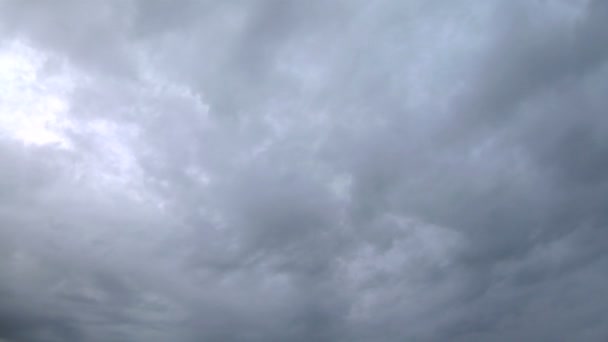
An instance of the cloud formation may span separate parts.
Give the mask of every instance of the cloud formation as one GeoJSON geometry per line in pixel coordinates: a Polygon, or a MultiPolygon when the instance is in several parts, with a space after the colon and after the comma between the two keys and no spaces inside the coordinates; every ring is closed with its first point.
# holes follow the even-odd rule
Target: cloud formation
{"type": "Polygon", "coordinates": [[[608,210],[608,2],[600,0],[500,1],[496,0],[438,1],[283,0],[227,1],[163,0],[59,1],[5,0],[0,6],[0,341],[606,341],[608,330],[602,319],[608,308],[608,210]]]}

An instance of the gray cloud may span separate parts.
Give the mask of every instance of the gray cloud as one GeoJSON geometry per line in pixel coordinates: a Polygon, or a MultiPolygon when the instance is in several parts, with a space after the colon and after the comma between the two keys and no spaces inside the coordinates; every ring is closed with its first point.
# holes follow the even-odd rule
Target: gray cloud
{"type": "Polygon", "coordinates": [[[608,64],[608,6],[601,0],[507,1],[385,1],[372,3],[363,1],[73,1],[49,2],[8,0],[0,3],[0,245],[0,341],[605,341],[608,332],[600,317],[608,309],[606,259],[608,184],[608,121],[605,117],[608,64]]]}

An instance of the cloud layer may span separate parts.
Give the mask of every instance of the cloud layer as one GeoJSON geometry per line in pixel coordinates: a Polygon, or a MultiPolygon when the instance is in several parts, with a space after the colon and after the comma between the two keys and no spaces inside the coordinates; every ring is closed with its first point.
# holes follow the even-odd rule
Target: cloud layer
{"type": "Polygon", "coordinates": [[[608,2],[600,0],[554,0],[380,1],[340,0],[170,1],[166,0],[58,1],[5,0],[0,7],[0,341],[607,341],[608,329],[603,318],[608,309],[608,98],[608,2]]]}

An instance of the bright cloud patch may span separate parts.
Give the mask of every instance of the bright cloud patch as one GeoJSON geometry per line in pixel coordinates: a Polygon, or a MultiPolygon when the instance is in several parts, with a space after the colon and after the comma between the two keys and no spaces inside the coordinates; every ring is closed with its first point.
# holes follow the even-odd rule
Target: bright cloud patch
{"type": "Polygon", "coordinates": [[[5,135],[22,141],[27,144],[41,145],[48,144],[56,144],[65,148],[70,146],[69,140],[63,135],[62,130],[70,126],[65,114],[69,107],[67,96],[73,86],[71,80],[64,76],[55,77],[45,75],[43,70],[46,60],[42,54],[33,49],[18,42],[12,42],[0,52],[0,105],[0,115],[1,129],[5,135]]]}

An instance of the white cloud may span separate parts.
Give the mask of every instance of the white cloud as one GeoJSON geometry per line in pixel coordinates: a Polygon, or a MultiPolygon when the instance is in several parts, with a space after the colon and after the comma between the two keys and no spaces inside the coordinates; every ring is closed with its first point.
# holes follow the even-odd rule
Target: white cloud
{"type": "Polygon", "coordinates": [[[62,133],[66,128],[70,127],[70,123],[66,116],[69,106],[68,95],[74,84],[69,77],[64,75],[47,77],[42,71],[46,62],[45,55],[18,41],[13,41],[0,51],[0,127],[4,135],[21,141],[26,144],[42,145],[49,144],[56,144],[63,148],[70,148],[70,140],[62,133]]]}

